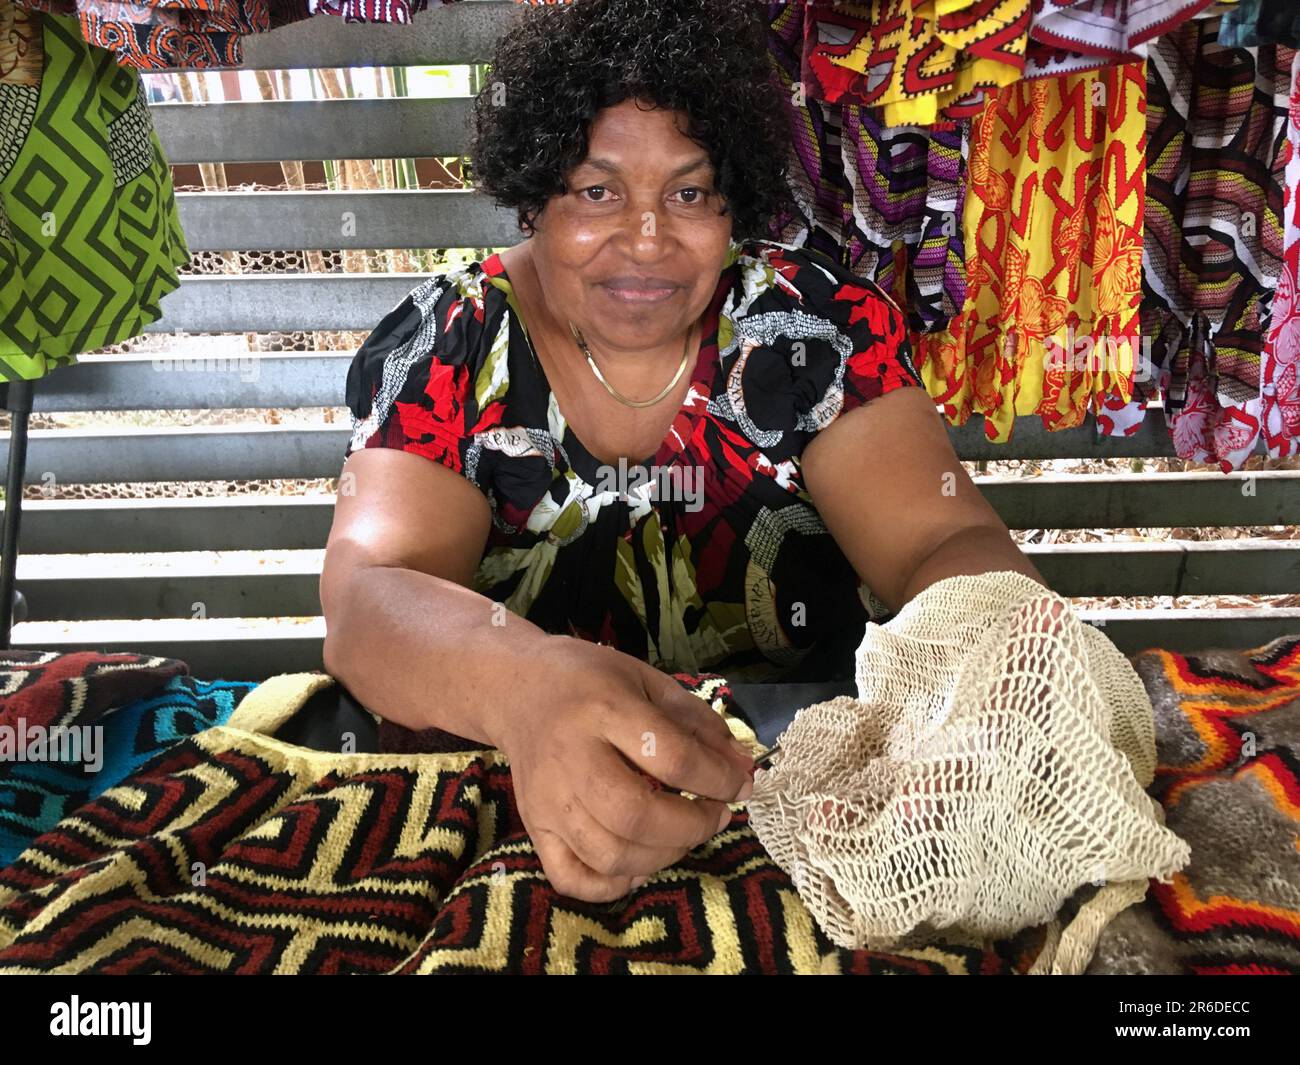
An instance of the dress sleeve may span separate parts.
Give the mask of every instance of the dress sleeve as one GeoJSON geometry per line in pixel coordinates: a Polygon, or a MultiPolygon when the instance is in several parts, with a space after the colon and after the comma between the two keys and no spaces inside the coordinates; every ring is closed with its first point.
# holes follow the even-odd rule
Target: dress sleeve
{"type": "Polygon", "coordinates": [[[770,446],[773,430],[780,430],[784,439],[774,450],[796,455],[813,435],[847,412],[897,388],[926,386],[913,363],[905,314],[883,290],[813,249],[778,249],[766,256],[774,272],[774,285],[750,308],[749,317],[758,324],[749,329],[755,342],[740,376],[742,397],[733,397],[733,407],[743,406],[754,428],[766,432],[770,446]]]}
{"type": "Polygon", "coordinates": [[[382,319],[355,354],[347,375],[346,401],[352,416],[352,432],[344,457],[362,448],[390,447],[422,455],[476,481],[465,469],[466,451],[493,412],[480,412],[475,384],[491,343],[482,296],[467,293],[445,275],[434,276],[423,282],[382,319]]]}

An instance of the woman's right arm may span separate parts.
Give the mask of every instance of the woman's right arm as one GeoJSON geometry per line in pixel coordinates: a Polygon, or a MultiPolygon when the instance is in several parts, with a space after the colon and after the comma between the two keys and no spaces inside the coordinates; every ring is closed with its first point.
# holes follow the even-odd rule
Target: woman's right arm
{"type": "Polygon", "coordinates": [[[563,894],[598,902],[616,898],[713,836],[731,819],[726,803],[749,797],[752,760],[733,740],[721,718],[665,674],[625,653],[572,637],[549,634],[470,588],[490,528],[490,507],[481,492],[459,474],[425,457],[389,447],[356,450],[345,465],[319,589],[327,626],[325,668],[366,706],[389,720],[416,729],[435,727],[503,750],[510,759],[518,810],[553,885],[563,894]],[[695,800],[652,786],[648,778],[700,797],[695,800]]]}
{"type": "Polygon", "coordinates": [[[469,588],[490,528],[490,509],[485,496],[464,477],[422,456],[391,448],[367,448],[351,453],[344,467],[320,585],[320,596],[327,624],[324,667],[366,706],[386,719],[416,730],[434,726],[471,740],[497,745],[496,718],[521,711],[518,678],[537,666],[551,638],[539,628],[469,588]]]}

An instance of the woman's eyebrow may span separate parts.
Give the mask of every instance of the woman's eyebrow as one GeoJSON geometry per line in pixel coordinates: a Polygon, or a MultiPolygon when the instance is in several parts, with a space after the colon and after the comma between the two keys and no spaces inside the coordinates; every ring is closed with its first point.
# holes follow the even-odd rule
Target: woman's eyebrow
{"type": "MultiPolygon", "coordinates": [[[[588,157],[579,166],[588,166],[609,174],[617,174],[621,172],[621,168],[614,162],[600,157],[588,157]]],[[[702,155],[673,170],[668,176],[669,180],[708,165],[710,161],[707,155],[702,155]]]]}

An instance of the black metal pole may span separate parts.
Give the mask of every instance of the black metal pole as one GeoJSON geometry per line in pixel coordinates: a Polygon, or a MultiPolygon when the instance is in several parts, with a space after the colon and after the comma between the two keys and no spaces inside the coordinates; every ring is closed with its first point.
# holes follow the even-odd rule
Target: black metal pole
{"type": "Polygon", "coordinates": [[[22,498],[26,464],[29,415],[32,409],[34,386],[31,380],[10,381],[5,387],[4,407],[11,413],[11,431],[8,457],[2,539],[0,539],[0,647],[9,649],[13,621],[15,580],[22,498]]]}

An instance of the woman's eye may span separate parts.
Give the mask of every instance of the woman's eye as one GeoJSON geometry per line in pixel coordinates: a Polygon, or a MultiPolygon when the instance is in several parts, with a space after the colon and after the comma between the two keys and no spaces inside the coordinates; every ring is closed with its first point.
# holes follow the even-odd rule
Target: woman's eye
{"type": "Polygon", "coordinates": [[[708,190],[700,187],[689,187],[679,191],[678,196],[682,197],[685,204],[691,205],[701,203],[708,195],[708,190]]]}
{"type": "Polygon", "coordinates": [[[606,187],[602,186],[591,186],[581,190],[581,195],[587,198],[592,202],[603,202],[603,194],[608,191],[606,187]]]}

